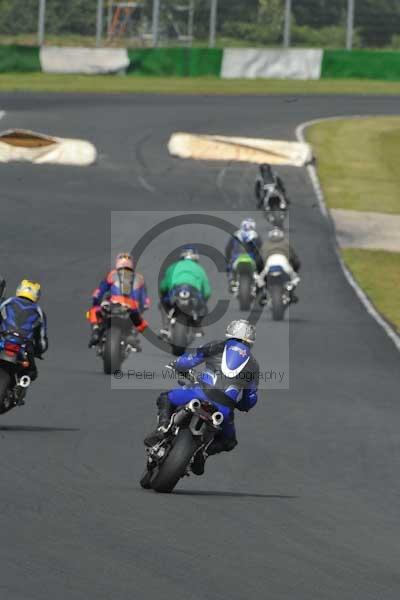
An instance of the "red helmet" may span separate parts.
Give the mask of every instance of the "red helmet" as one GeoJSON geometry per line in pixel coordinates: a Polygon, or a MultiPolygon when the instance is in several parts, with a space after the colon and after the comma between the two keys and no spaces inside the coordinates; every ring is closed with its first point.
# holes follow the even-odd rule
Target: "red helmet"
{"type": "Polygon", "coordinates": [[[133,271],[134,269],[134,263],[133,259],[131,255],[127,253],[121,253],[117,255],[116,260],[115,267],[117,270],[125,268],[133,271]]]}

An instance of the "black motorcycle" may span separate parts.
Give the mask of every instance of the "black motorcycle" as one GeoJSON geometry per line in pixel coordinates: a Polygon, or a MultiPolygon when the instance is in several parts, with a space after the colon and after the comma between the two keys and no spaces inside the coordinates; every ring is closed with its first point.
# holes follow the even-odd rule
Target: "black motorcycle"
{"type": "MultiPolygon", "coordinates": [[[[190,475],[190,469],[197,452],[202,452],[212,441],[221,428],[224,418],[221,412],[217,411],[212,403],[196,399],[194,390],[192,400],[186,405],[177,409],[172,416],[167,430],[164,439],[147,450],[148,455],[146,469],[140,481],[141,486],[145,489],[152,489],[157,492],[166,493],[171,493],[181,478],[190,475]]],[[[186,375],[193,385],[197,383],[193,372],[189,371],[186,375]]],[[[185,381],[179,380],[180,385],[185,385],[185,381]]]]}
{"type": "Polygon", "coordinates": [[[261,205],[267,220],[273,227],[277,227],[283,229],[285,220],[288,214],[289,208],[288,204],[282,193],[278,190],[276,188],[275,184],[268,184],[263,187],[263,197],[261,205]]]}
{"type": "Polygon", "coordinates": [[[28,342],[15,331],[5,339],[0,339],[0,414],[3,414],[18,406],[24,405],[24,398],[31,381],[30,377],[25,374],[30,365],[30,361],[28,347],[28,342]]]}
{"type": "Polygon", "coordinates": [[[172,351],[175,356],[181,356],[190,345],[194,339],[195,331],[199,326],[199,318],[201,318],[204,307],[197,290],[187,285],[181,285],[173,290],[170,297],[170,302],[171,308],[167,315],[168,323],[167,340],[171,345],[172,351]]]}
{"type": "Polygon", "coordinates": [[[130,307],[121,302],[121,297],[116,297],[112,296],[106,301],[102,302],[101,307],[101,319],[103,326],[103,332],[99,343],[97,346],[97,355],[101,357],[103,361],[103,369],[105,374],[111,374],[120,369],[122,364],[131,352],[137,352],[138,348],[138,341],[132,329],[132,322],[130,318],[130,307]]]}

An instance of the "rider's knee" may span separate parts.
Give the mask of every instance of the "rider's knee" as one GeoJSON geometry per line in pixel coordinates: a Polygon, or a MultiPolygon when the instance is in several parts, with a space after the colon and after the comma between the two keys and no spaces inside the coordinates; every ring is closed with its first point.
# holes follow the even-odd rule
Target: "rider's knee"
{"type": "Polygon", "coordinates": [[[238,443],[236,438],[226,438],[224,441],[224,451],[229,452],[233,450],[237,445],[238,443]]]}
{"type": "Polygon", "coordinates": [[[30,378],[32,382],[38,379],[38,373],[37,369],[30,369],[27,373],[27,374],[30,378]]]}

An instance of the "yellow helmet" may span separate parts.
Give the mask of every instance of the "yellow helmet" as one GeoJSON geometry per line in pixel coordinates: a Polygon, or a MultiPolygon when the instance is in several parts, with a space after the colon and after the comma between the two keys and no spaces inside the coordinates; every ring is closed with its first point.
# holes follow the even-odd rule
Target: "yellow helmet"
{"type": "Polygon", "coordinates": [[[16,296],[25,298],[31,300],[32,302],[36,302],[39,300],[41,287],[39,283],[24,279],[18,286],[16,292],[16,296]]]}

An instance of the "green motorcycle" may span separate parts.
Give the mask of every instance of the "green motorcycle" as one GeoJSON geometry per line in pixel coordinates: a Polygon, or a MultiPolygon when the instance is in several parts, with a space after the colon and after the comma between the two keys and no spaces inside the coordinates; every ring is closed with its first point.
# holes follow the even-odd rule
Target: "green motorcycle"
{"type": "Polygon", "coordinates": [[[249,311],[256,295],[256,286],[254,277],[256,270],[256,264],[253,258],[244,252],[238,256],[234,262],[232,268],[233,280],[231,286],[232,292],[238,298],[239,304],[240,311],[249,311]]]}

